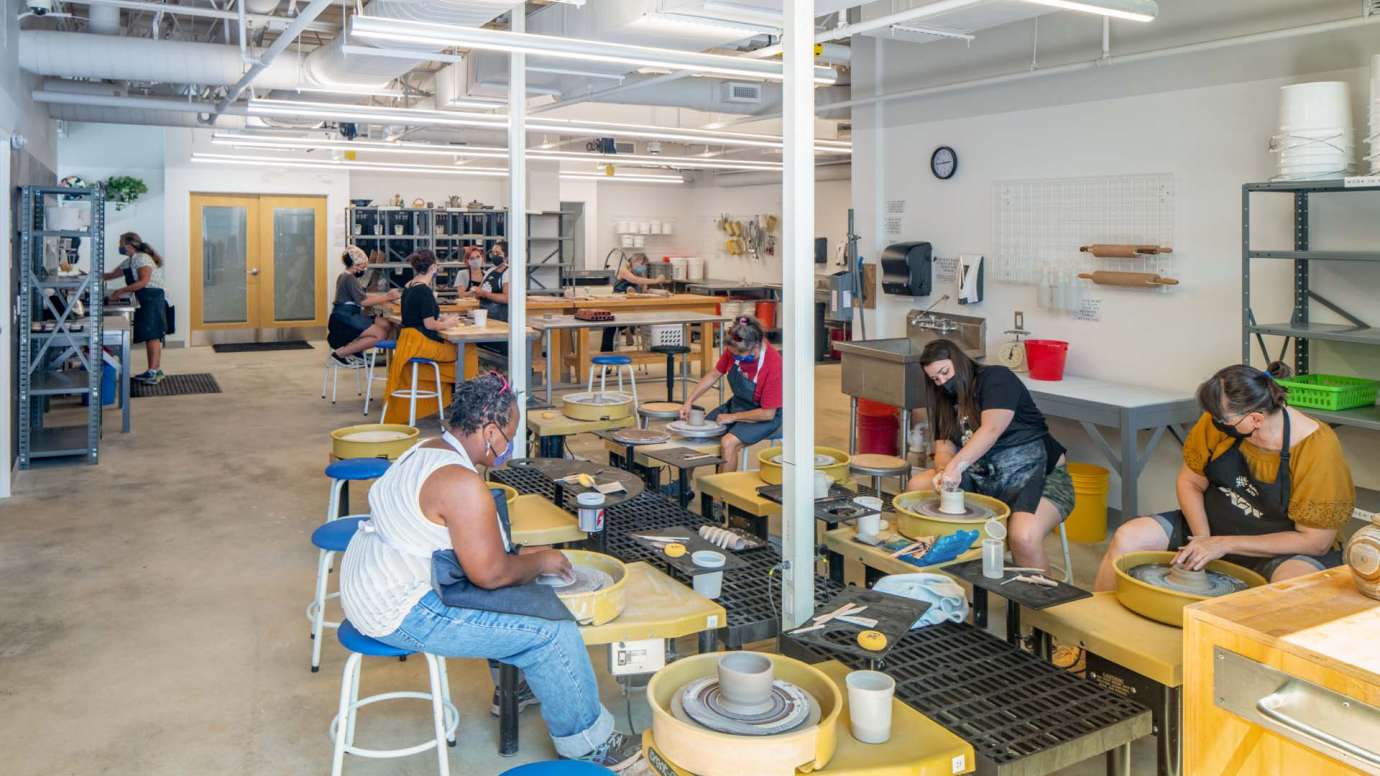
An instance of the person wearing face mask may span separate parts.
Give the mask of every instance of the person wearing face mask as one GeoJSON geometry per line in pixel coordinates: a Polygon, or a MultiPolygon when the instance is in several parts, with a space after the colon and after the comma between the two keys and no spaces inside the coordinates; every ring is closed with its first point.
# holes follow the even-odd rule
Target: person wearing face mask
{"type": "Polygon", "coordinates": [[[137,305],[132,322],[132,342],[146,345],[147,370],[130,378],[144,384],[158,384],[165,376],[161,366],[161,351],[170,326],[165,290],[165,279],[162,256],[136,233],[128,232],[119,236],[118,252],[127,258],[114,269],[103,274],[104,281],[123,277],[127,285],[109,294],[111,301],[118,301],[125,296],[133,296],[137,305]]]}
{"type": "Polygon", "coordinates": [[[513,390],[500,374],[491,373],[460,384],[447,414],[448,430],[439,438],[426,439],[403,454],[369,489],[370,515],[351,540],[340,564],[341,604],[350,623],[361,632],[390,645],[449,658],[484,658],[513,665],[521,671],[527,685],[519,690],[519,706],[540,703],[541,713],[560,757],[588,761],[620,773],[641,763],[640,740],[615,731],[613,715],[600,703],[596,678],[579,627],[548,586],[534,583],[539,575],[569,575],[571,566],[564,553],[544,548],[522,548],[512,543],[510,527],[477,469],[498,466],[510,458],[519,419],[513,390]],[[465,584],[433,588],[435,554],[452,555],[465,584]]]}
{"type": "Polygon", "coordinates": [[[385,293],[367,293],[360,280],[368,268],[368,256],[359,247],[351,245],[341,256],[346,270],[339,275],[331,314],[328,320],[327,343],[333,348],[330,358],[343,365],[354,366],[359,364],[358,356],[381,341],[395,336],[396,329],[384,316],[370,316],[367,308],[399,300],[402,292],[393,288],[385,293]]]}
{"type": "Polygon", "coordinates": [[[782,386],[783,364],[781,354],[767,342],[763,326],[752,316],[739,316],[729,329],[725,349],[714,370],[705,376],[690,394],[680,410],[680,419],[687,420],[697,398],[709,390],[721,377],[727,380],[732,392],[730,399],[705,416],[729,428],[721,438],[722,458],[721,472],[737,471],[740,450],[770,437],[779,436],[782,428],[782,386]]]}
{"type": "MultiPolygon", "coordinates": [[[[508,321],[508,297],[507,293],[508,271],[505,242],[499,241],[493,246],[488,255],[487,267],[479,275],[478,281],[471,284],[470,291],[473,296],[479,299],[481,308],[487,311],[490,318],[501,321],[508,321]]],[[[474,271],[471,267],[471,279],[474,275],[474,271]]]]}
{"type": "Polygon", "coordinates": [[[1073,487],[1064,458],[1064,448],[1051,436],[1046,421],[1024,384],[1011,369],[997,365],[978,366],[958,345],[944,338],[931,341],[923,350],[919,362],[932,383],[925,398],[936,468],[915,474],[908,486],[911,490],[937,490],[945,483],[1003,501],[1010,509],[1008,540],[1016,565],[1049,570],[1049,562],[1043,547],[1044,538],[1071,513],[1074,505],[1073,487]]]}
{"type": "MultiPolygon", "coordinates": [[[[626,293],[632,289],[642,290],[650,286],[663,284],[667,281],[663,278],[648,278],[650,261],[644,253],[636,253],[624,263],[620,263],[613,289],[615,293],[626,293]]],[[[601,352],[610,352],[614,351],[614,343],[619,327],[604,327],[602,336],[601,352]]]]}
{"type": "Polygon", "coordinates": [[[1096,590],[1113,590],[1116,583],[1115,560],[1127,552],[1177,549],[1175,564],[1200,571],[1209,561],[1222,558],[1254,570],[1272,582],[1312,573],[1342,563],[1337,534],[1351,517],[1356,493],[1341,445],[1332,428],[1287,405],[1287,391],[1268,374],[1247,365],[1232,365],[1221,370],[1198,388],[1197,399],[1204,412],[1183,443],[1183,463],[1176,482],[1179,510],[1129,520],[1116,531],[1093,584],[1096,590]]]}
{"type": "MultiPolygon", "coordinates": [[[[407,257],[414,274],[404,290],[401,299],[401,330],[397,338],[395,350],[389,361],[388,381],[385,396],[391,396],[394,391],[412,387],[412,358],[425,358],[437,362],[440,372],[442,397],[448,397],[456,380],[456,350],[440,333],[459,324],[459,316],[454,314],[442,315],[432,287],[438,271],[437,259],[430,250],[422,249],[407,257]]],[[[409,420],[409,404],[407,400],[388,401],[383,422],[407,424],[409,420]]],[[[417,399],[416,417],[420,419],[445,410],[444,401],[433,399],[417,399]]],[[[434,387],[431,367],[418,367],[418,389],[427,390],[434,387]]]]}

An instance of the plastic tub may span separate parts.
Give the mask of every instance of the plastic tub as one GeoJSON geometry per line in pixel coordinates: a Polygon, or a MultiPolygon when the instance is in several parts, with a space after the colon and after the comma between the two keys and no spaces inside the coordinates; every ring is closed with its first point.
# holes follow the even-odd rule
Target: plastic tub
{"type": "Polygon", "coordinates": [[[1362,378],[1313,373],[1284,379],[1277,379],[1277,383],[1288,389],[1288,403],[1299,408],[1310,408],[1337,411],[1375,405],[1380,382],[1362,378]]]}
{"type": "Polygon", "coordinates": [[[1289,129],[1306,129],[1349,126],[1351,122],[1350,97],[1347,84],[1341,81],[1322,81],[1282,86],[1279,110],[1279,127],[1289,129]]]}
{"type": "Polygon", "coordinates": [[[1024,342],[1030,378],[1038,380],[1055,381],[1062,380],[1069,343],[1065,341],[1046,339],[1029,339],[1024,342]]]}
{"type": "Polygon", "coordinates": [[[761,323],[764,329],[771,329],[775,328],[776,303],[771,301],[760,301],[755,304],[755,316],[761,323]]]}

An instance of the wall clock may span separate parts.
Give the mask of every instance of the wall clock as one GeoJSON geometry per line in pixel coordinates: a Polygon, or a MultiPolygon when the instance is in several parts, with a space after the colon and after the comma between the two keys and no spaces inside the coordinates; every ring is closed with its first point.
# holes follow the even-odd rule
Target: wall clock
{"type": "Polygon", "coordinates": [[[948,180],[956,173],[958,165],[958,158],[956,152],[949,146],[939,146],[932,154],[930,162],[931,170],[936,177],[942,180],[948,180]]]}

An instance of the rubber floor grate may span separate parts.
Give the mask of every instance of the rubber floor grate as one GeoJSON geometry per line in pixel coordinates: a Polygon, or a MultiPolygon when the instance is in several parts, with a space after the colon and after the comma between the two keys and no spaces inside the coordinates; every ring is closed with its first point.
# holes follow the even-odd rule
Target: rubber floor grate
{"type": "Polygon", "coordinates": [[[203,394],[217,394],[223,391],[211,373],[168,374],[158,384],[146,384],[135,381],[130,382],[130,395],[135,398],[203,394]]]}
{"type": "MultiPolygon", "coordinates": [[[[1000,766],[1076,740],[1147,713],[1145,707],[1059,669],[971,625],[947,622],[911,631],[885,659],[885,671],[897,680],[897,697],[973,745],[980,757],[1000,766]]],[[[836,659],[861,668],[859,658],[826,652],[795,641],[791,651],[822,659],[836,659]]]]}
{"type": "Polygon", "coordinates": [[[268,351],[297,350],[310,350],[314,347],[305,340],[287,340],[275,342],[247,343],[220,343],[212,345],[214,353],[222,353],[263,352],[268,351]]]}
{"type": "Polygon", "coordinates": [[[514,488],[521,494],[539,494],[551,500],[554,496],[554,484],[545,474],[530,468],[521,467],[501,469],[490,473],[491,479],[514,488]]]}

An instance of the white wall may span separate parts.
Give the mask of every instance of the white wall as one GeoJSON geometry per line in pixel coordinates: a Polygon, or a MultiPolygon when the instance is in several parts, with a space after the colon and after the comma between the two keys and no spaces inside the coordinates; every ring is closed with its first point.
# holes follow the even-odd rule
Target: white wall
{"type": "MultiPolygon", "coordinates": [[[[1166,295],[1136,290],[1095,287],[1104,304],[1100,322],[1084,322],[1036,308],[1034,287],[988,283],[986,302],[960,310],[988,318],[989,351],[1003,341],[1014,310],[1024,310],[1026,326],[1038,336],[1069,340],[1069,373],[1178,390],[1185,395],[1216,369],[1241,359],[1241,183],[1268,179],[1274,172],[1266,143],[1276,128],[1278,89],[1284,83],[1308,80],[1346,80],[1358,107],[1366,100],[1367,74],[1363,67],[1327,72],[1307,71],[1304,46],[1328,50],[1327,62],[1339,48],[1359,65],[1380,48],[1371,32],[1370,47],[1351,47],[1351,36],[1274,45],[1269,52],[1272,66],[1294,62],[1301,72],[1289,76],[1200,86],[1200,80],[1219,81],[1222,72],[1237,72],[1240,58],[1258,56],[1257,52],[1227,50],[1211,56],[1030,81],[1019,85],[855,110],[855,189],[863,232],[878,246],[895,240],[878,238],[881,204],[894,199],[907,200],[902,239],[931,240],[937,254],[992,253],[992,188],[995,181],[1147,173],[1172,173],[1177,194],[1175,248],[1181,285],[1166,295]],[[961,158],[958,176],[939,182],[928,170],[929,151],[941,144],[953,145],[961,158]],[[1163,79],[1165,71],[1176,73],[1175,86],[1136,96],[1085,99],[1142,83],[1140,76],[1163,79]],[[1043,102],[1047,107],[1000,111],[1043,102]]],[[[1314,246],[1380,242],[1380,196],[1315,197],[1314,246]]],[[[1374,266],[1342,267],[1315,265],[1313,288],[1364,317],[1373,317],[1380,276],[1374,266]]],[[[1290,269],[1285,263],[1255,262],[1252,284],[1255,313],[1260,321],[1289,319],[1290,269]]],[[[1141,510],[1173,508],[1172,478],[1180,459],[1173,443],[1163,445],[1141,481],[1141,510]]],[[[1257,196],[1253,231],[1256,247],[1289,247],[1291,201],[1281,194],[1273,201],[1257,196]]],[[[1380,353],[1314,346],[1314,370],[1380,376],[1380,353]]],[[[1359,485],[1380,484],[1380,471],[1371,461],[1380,447],[1376,434],[1340,430],[1359,485]]],[[[937,283],[934,296],[920,299],[882,297],[872,336],[900,336],[907,310],[930,303],[944,290],[937,283]]],[[[1079,427],[1056,422],[1055,433],[1077,460],[1104,463],[1079,427]]],[[[873,46],[855,47],[854,95],[871,95],[873,46]]],[[[913,52],[888,45],[882,72],[906,69],[913,52]]],[[[1331,317],[1314,305],[1314,321],[1331,317]]],[[[958,312],[959,306],[947,302],[937,309],[958,312]]]]}
{"type": "Polygon", "coordinates": [[[58,144],[58,176],[78,175],[92,182],[103,181],[113,176],[131,176],[143,180],[149,191],[137,201],[121,211],[108,204],[106,214],[106,267],[111,269],[124,259],[117,253],[119,234],[135,231],[161,253],[165,246],[164,157],[164,130],[160,127],[109,124],[71,123],[58,144]]]}

